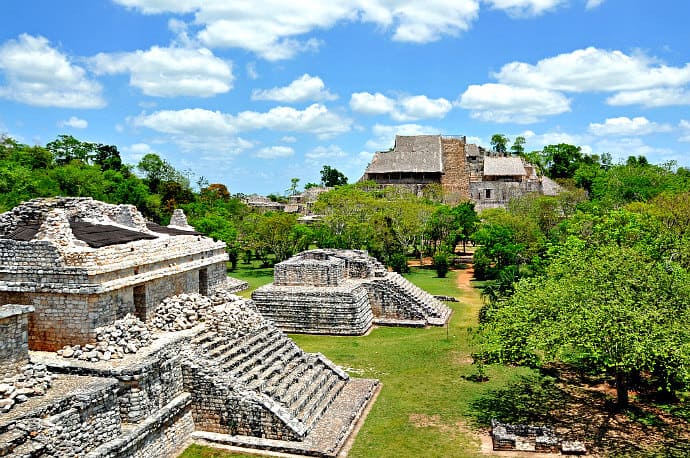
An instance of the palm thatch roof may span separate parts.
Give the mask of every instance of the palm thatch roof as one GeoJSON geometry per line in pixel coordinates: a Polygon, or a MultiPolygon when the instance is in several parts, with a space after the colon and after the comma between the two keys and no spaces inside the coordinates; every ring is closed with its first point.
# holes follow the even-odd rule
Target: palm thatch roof
{"type": "Polygon", "coordinates": [[[364,173],[367,174],[409,172],[418,173],[441,173],[443,169],[441,139],[441,135],[422,135],[418,136],[396,136],[395,147],[391,152],[377,152],[364,173]]]}

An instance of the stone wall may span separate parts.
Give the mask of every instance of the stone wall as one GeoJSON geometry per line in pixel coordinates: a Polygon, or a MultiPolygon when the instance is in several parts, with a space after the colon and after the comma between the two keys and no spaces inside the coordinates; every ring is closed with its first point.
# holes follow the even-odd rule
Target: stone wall
{"type": "Polygon", "coordinates": [[[538,182],[534,181],[500,181],[486,181],[472,182],[470,186],[471,197],[475,203],[475,210],[479,211],[488,208],[504,208],[511,199],[525,195],[534,192],[540,192],[541,188],[538,182]]]}
{"type": "Polygon", "coordinates": [[[441,183],[444,194],[444,198],[447,202],[456,203],[470,198],[469,179],[469,171],[466,163],[465,148],[465,137],[454,138],[452,137],[441,137],[443,164],[443,174],[441,177],[441,183]]]}
{"type": "Polygon", "coordinates": [[[276,264],[274,271],[274,284],[284,286],[337,286],[341,284],[345,277],[345,261],[336,258],[320,259],[316,259],[309,257],[294,257],[286,261],[276,264]]]}
{"type": "MultiPolygon", "coordinates": [[[[115,391],[116,381],[109,379],[97,379],[86,377],[65,377],[52,388],[58,395],[36,407],[24,411],[16,409],[0,418],[0,441],[5,443],[10,456],[39,456],[60,458],[82,456],[90,450],[118,436],[122,432],[115,391]]],[[[33,407],[28,401],[23,407],[33,407]]]]}
{"type": "Polygon", "coordinates": [[[33,307],[24,305],[5,305],[0,307],[0,377],[5,378],[13,375],[29,362],[28,351],[28,318],[30,313],[33,312],[33,307]]]}
{"type": "Polygon", "coordinates": [[[256,290],[252,296],[260,311],[265,317],[278,323],[283,331],[288,332],[346,335],[360,335],[366,333],[372,324],[373,317],[366,289],[358,282],[348,281],[338,287],[322,288],[295,287],[274,285],[267,285],[256,290]]]}

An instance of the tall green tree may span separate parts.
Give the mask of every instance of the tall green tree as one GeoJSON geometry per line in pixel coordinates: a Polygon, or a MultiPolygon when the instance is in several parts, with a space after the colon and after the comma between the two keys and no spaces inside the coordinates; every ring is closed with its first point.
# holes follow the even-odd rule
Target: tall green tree
{"type": "Polygon", "coordinates": [[[491,136],[490,142],[492,149],[498,153],[502,154],[506,154],[507,150],[507,146],[510,141],[509,138],[502,134],[495,134],[491,136]]]}
{"type": "Polygon", "coordinates": [[[336,169],[327,165],[324,165],[320,173],[321,175],[321,182],[323,186],[328,187],[332,187],[346,185],[348,180],[346,176],[342,173],[336,169]]]}
{"type": "Polygon", "coordinates": [[[512,154],[516,155],[520,155],[524,154],[524,145],[526,144],[526,140],[524,136],[517,136],[513,142],[513,143],[510,148],[512,154]]]}
{"type": "Polygon", "coordinates": [[[610,375],[616,385],[618,406],[624,408],[629,404],[628,390],[631,377],[644,371],[659,374],[662,386],[669,387],[676,383],[686,384],[690,379],[690,332],[686,324],[689,317],[690,293],[688,272],[673,262],[657,262],[638,249],[614,245],[591,247],[581,240],[571,238],[561,247],[543,276],[524,279],[517,284],[514,295],[487,313],[482,326],[486,355],[504,362],[534,363],[560,362],[596,373],[610,375]]]}

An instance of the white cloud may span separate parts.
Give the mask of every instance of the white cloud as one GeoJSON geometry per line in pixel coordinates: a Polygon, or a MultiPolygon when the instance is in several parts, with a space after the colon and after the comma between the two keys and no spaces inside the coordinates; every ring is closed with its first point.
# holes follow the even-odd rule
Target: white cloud
{"type": "Polygon", "coordinates": [[[679,127],[683,133],[682,134],[682,135],[679,139],[679,141],[684,142],[690,142],[690,121],[686,120],[681,120],[679,123],[679,127]]]}
{"type": "Polygon", "coordinates": [[[350,131],[352,127],[352,120],[341,116],[329,110],[326,106],[319,104],[313,104],[302,110],[280,106],[271,109],[267,112],[246,111],[238,113],[236,120],[237,125],[240,130],[266,129],[279,131],[312,133],[320,138],[327,138],[350,131]]]}
{"type": "Polygon", "coordinates": [[[238,132],[234,122],[234,118],[230,115],[219,112],[202,109],[184,109],[182,110],[162,110],[149,115],[142,114],[132,119],[131,122],[135,127],[146,127],[163,133],[175,135],[187,133],[191,131],[199,132],[201,134],[233,134],[238,132]]]}
{"type": "Polygon", "coordinates": [[[597,151],[610,153],[615,161],[623,161],[630,156],[645,156],[652,163],[656,163],[672,159],[675,153],[671,149],[654,147],[646,144],[639,138],[627,138],[605,139],[596,143],[595,147],[597,151]]]}
{"type": "Polygon", "coordinates": [[[297,138],[293,136],[283,136],[281,139],[282,142],[287,143],[295,143],[297,140],[297,138]]]}
{"type": "Polygon", "coordinates": [[[396,99],[390,98],[378,92],[374,94],[366,92],[360,92],[358,93],[353,93],[350,100],[350,106],[353,111],[371,115],[389,114],[394,121],[412,121],[425,118],[443,118],[452,108],[452,104],[444,98],[431,99],[424,95],[406,96],[401,96],[396,99]]]}
{"type": "Polygon", "coordinates": [[[321,162],[326,159],[337,159],[347,157],[348,155],[341,147],[337,145],[332,144],[328,146],[318,146],[313,149],[305,154],[308,162],[314,163],[321,162]]]}
{"type": "Polygon", "coordinates": [[[586,7],[587,11],[588,10],[596,8],[601,5],[604,1],[605,0],[587,0],[586,7]]]}
{"type": "Polygon", "coordinates": [[[371,151],[378,151],[387,150],[393,147],[396,135],[437,135],[441,133],[441,130],[435,127],[416,124],[389,125],[375,124],[372,129],[372,133],[374,137],[366,142],[365,147],[371,151]]]}
{"type": "Polygon", "coordinates": [[[256,68],[256,63],[252,61],[253,62],[248,62],[246,65],[246,72],[247,76],[249,79],[254,80],[258,79],[260,75],[259,74],[256,68]]]}
{"type": "Polygon", "coordinates": [[[0,46],[0,72],[4,73],[7,86],[0,86],[0,97],[35,106],[71,108],[100,108],[107,104],[102,97],[102,88],[100,84],[88,78],[85,70],[81,67],[73,64],[68,57],[52,47],[45,37],[23,34],[16,40],[9,40],[0,46]]]}
{"type": "Polygon", "coordinates": [[[375,0],[364,2],[360,0],[303,0],[287,2],[276,0],[235,1],[231,2],[191,0],[115,0],[119,4],[139,10],[146,14],[194,14],[194,24],[201,28],[196,37],[208,47],[236,47],[248,50],[268,60],[289,59],[297,53],[318,48],[319,42],[305,35],[317,29],[327,29],[342,21],[356,21],[372,23],[384,30],[393,30],[393,41],[423,43],[438,40],[444,36],[455,36],[469,28],[479,15],[479,0],[429,0],[423,3],[413,0],[375,0]]]}
{"type": "Polygon", "coordinates": [[[239,137],[233,116],[216,111],[200,109],[185,109],[181,110],[163,110],[148,114],[142,114],[133,118],[129,118],[128,122],[135,127],[144,127],[166,135],[158,141],[165,142],[170,141],[178,145],[181,150],[198,154],[204,153],[208,151],[225,154],[237,154],[253,146],[252,143],[239,137]]]}
{"type": "Polygon", "coordinates": [[[255,154],[256,157],[261,158],[269,159],[281,157],[289,157],[294,155],[294,149],[290,147],[284,146],[271,146],[262,148],[255,154]]]}
{"type": "Polygon", "coordinates": [[[394,112],[392,116],[395,121],[411,121],[426,118],[443,118],[452,108],[452,104],[444,98],[431,99],[424,95],[404,97],[399,100],[401,110],[394,112]]]}
{"type": "Polygon", "coordinates": [[[690,82],[690,63],[680,67],[672,67],[660,64],[653,59],[641,54],[629,56],[620,51],[609,51],[590,47],[540,60],[536,65],[520,62],[514,62],[504,65],[499,72],[492,75],[501,83],[518,86],[561,91],[576,92],[623,91],[644,89],[656,87],[675,87],[684,85],[690,82]]]}
{"type": "Polygon", "coordinates": [[[505,10],[510,16],[517,17],[537,16],[554,9],[568,1],[566,0],[485,0],[495,9],[505,10]]]}
{"type": "Polygon", "coordinates": [[[314,104],[300,111],[290,107],[277,107],[265,112],[245,111],[235,115],[203,109],[162,110],[149,114],[143,113],[127,120],[133,127],[150,129],[165,135],[164,142],[171,141],[179,145],[182,150],[200,152],[209,151],[236,154],[252,147],[253,143],[238,136],[240,132],[262,129],[310,133],[320,138],[327,138],[351,130],[352,121],[328,110],[324,105],[314,104]]]}
{"type": "Polygon", "coordinates": [[[83,129],[88,127],[88,121],[74,116],[71,116],[68,120],[64,120],[57,123],[58,127],[70,127],[78,129],[83,129]]]}
{"type": "Polygon", "coordinates": [[[252,100],[268,100],[286,103],[292,103],[310,101],[314,101],[333,100],[337,99],[337,95],[332,94],[326,89],[323,81],[318,77],[314,77],[308,74],[305,74],[293,81],[288,86],[280,87],[275,87],[271,89],[257,90],[252,91],[252,100]]]}
{"type": "Polygon", "coordinates": [[[672,130],[671,126],[664,124],[659,124],[650,121],[644,117],[637,117],[633,118],[623,117],[607,118],[604,123],[589,123],[589,132],[598,136],[631,136],[646,135],[658,132],[668,132],[672,130]]]}
{"type": "Polygon", "coordinates": [[[562,113],[570,111],[570,100],[561,93],[549,90],[521,87],[515,87],[503,84],[488,83],[481,85],[470,85],[460,98],[458,105],[471,111],[471,117],[481,120],[502,123],[512,122],[520,124],[534,123],[540,121],[543,117],[562,113]]]}
{"type": "Polygon", "coordinates": [[[681,105],[690,105],[690,91],[683,88],[656,88],[637,91],[626,91],[615,94],[607,99],[606,103],[613,106],[640,105],[648,108],[681,105]]]}
{"type": "Polygon", "coordinates": [[[367,92],[360,92],[351,94],[350,106],[353,111],[370,115],[377,115],[391,113],[395,110],[396,101],[378,92],[374,94],[371,94],[367,92]]]}
{"type": "Polygon", "coordinates": [[[152,96],[165,97],[187,96],[208,97],[231,91],[234,78],[231,63],[217,57],[208,49],[164,48],[154,46],[146,51],[138,50],[134,52],[111,54],[100,53],[89,60],[96,74],[130,73],[130,85],[141,89],[144,94],[152,96]]]}

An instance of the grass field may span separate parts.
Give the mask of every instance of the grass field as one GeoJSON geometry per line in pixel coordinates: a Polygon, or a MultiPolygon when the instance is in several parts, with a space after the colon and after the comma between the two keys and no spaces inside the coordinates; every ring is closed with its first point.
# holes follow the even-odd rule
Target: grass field
{"type": "MultiPolygon", "coordinates": [[[[471,363],[471,340],[468,330],[476,324],[476,317],[481,303],[477,290],[460,290],[457,286],[457,276],[465,271],[451,271],[446,279],[439,279],[432,269],[415,269],[405,277],[431,293],[458,297],[461,302],[448,304],[455,310],[448,328],[376,328],[368,336],[350,337],[299,335],[290,336],[306,351],[322,353],[345,369],[354,377],[377,378],[383,383],[383,387],[350,452],[350,457],[470,457],[479,455],[478,429],[488,416],[476,403],[483,395],[529,373],[527,369],[495,366],[488,368],[489,381],[482,384],[466,379],[476,372],[471,363]]],[[[239,269],[230,275],[249,281],[252,288],[271,281],[270,269],[260,271],[244,268],[239,269]]],[[[183,454],[183,458],[243,456],[194,446],[183,454]]]]}

